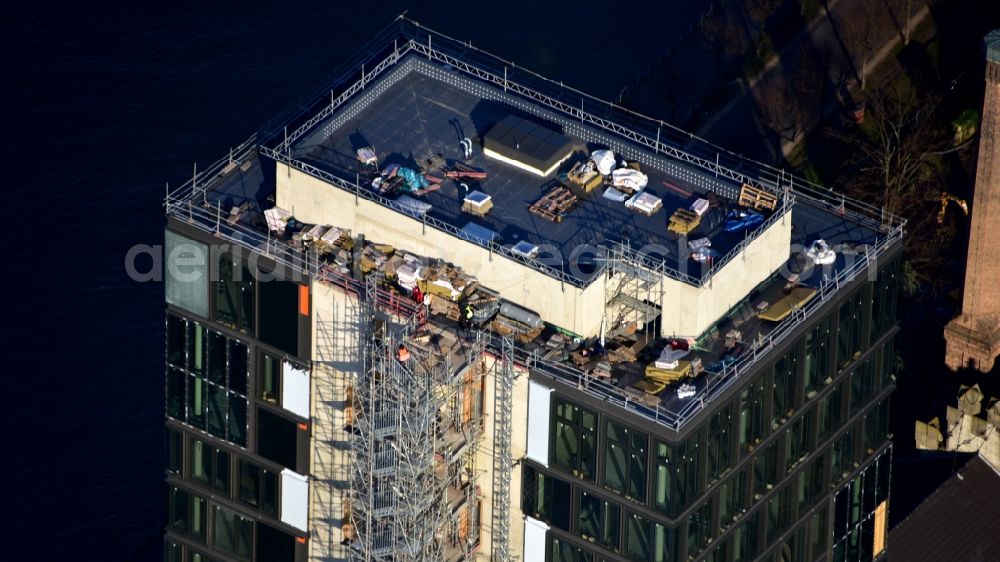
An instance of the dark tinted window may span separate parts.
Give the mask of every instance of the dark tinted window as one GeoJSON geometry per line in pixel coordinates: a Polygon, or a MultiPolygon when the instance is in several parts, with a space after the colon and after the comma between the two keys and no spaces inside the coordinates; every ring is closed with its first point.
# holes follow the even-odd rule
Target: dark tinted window
{"type": "Polygon", "coordinates": [[[266,353],[260,351],[259,386],[259,398],[273,404],[280,404],[280,395],[281,359],[266,353]]]}
{"type": "Polygon", "coordinates": [[[251,556],[251,539],[253,532],[251,520],[221,506],[214,506],[213,511],[213,519],[212,546],[232,556],[245,560],[249,560],[251,556]]]}
{"type": "Polygon", "coordinates": [[[574,475],[590,480],[594,480],[596,469],[596,416],[592,411],[555,397],[553,401],[554,405],[553,422],[554,450],[552,456],[553,464],[573,473],[574,475]]]}
{"type": "Polygon", "coordinates": [[[219,279],[215,282],[216,302],[216,320],[221,323],[244,333],[252,333],[254,316],[254,281],[247,268],[235,262],[231,256],[221,255],[218,262],[219,279]]]}
{"type": "Polygon", "coordinates": [[[277,280],[261,283],[261,325],[260,329],[261,339],[266,343],[293,355],[298,355],[298,285],[294,283],[277,280]]]}
{"type": "Polygon", "coordinates": [[[605,451],[604,484],[609,488],[623,495],[627,498],[641,503],[645,503],[646,473],[648,438],[646,434],[636,431],[616,422],[608,421],[605,425],[605,451]]]}
{"type": "Polygon", "coordinates": [[[293,562],[295,557],[295,538],[266,524],[257,524],[256,553],[257,559],[270,562],[293,562]]]}
{"type": "Polygon", "coordinates": [[[258,409],[258,419],[257,448],[260,455],[272,461],[294,470],[296,469],[297,431],[296,423],[262,409],[258,409]]]}
{"type": "Polygon", "coordinates": [[[539,472],[530,466],[526,466],[524,472],[524,503],[523,508],[525,513],[539,520],[547,522],[554,526],[565,530],[569,530],[570,510],[568,499],[570,495],[570,486],[567,482],[539,472]]]}

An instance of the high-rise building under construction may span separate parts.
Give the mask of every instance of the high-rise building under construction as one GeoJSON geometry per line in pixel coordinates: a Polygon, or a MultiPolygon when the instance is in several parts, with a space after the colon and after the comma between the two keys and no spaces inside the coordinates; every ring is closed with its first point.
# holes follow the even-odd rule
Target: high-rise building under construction
{"type": "Polygon", "coordinates": [[[680,130],[603,102],[401,18],[366,48],[357,62],[166,197],[166,292],[167,560],[273,561],[589,561],[870,560],[884,558],[890,476],[889,397],[894,387],[897,282],[905,223],[898,218],[709,144],[680,130]]]}

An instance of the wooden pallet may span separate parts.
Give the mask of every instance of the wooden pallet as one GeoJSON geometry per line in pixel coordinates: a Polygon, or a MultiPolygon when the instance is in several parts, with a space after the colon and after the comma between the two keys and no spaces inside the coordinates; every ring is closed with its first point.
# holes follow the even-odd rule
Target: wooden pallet
{"type": "Polygon", "coordinates": [[[758,210],[767,210],[772,211],[776,209],[778,200],[777,196],[765,190],[744,184],[740,190],[739,199],[740,205],[758,210]]]}
{"type": "Polygon", "coordinates": [[[561,185],[550,191],[529,207],[529,211],[548,220],[556,222],[560,222],[578,200],[577,196],[569,189],[561,185]]]}
{"type": "Polygon", "coordinates": [[[669,219],[668,230],[675,233],[686,235],[695,229],[700,223],[701,217],[696,213],[688,209],[677,209],[669,219]]]}

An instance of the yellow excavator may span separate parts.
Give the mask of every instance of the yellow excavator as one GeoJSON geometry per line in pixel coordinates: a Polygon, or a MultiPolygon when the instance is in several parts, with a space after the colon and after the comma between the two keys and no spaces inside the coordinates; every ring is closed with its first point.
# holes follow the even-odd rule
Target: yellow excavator
{"type": "Polygon", "coordinates": [[[940,196],[940,203],[941,203],[939,212],[937,216],[937,224],[943,224],[948,204],[950,202],[954,203],[961,208],[964,214],[968,217],[968,205],[966,201],[946,192],[942,192],[940,196]]]}

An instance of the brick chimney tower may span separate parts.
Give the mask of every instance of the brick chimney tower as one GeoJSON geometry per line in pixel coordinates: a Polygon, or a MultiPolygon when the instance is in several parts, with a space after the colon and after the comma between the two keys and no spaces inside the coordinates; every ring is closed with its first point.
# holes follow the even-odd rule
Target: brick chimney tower
{"type": "Polygon", "coordinates": [[[986,53],[985,92],[982,116],[975,189],[972,205],[972,215],[962,312],[945,327],[946,351],[945,364],[952,370],[968,367],[984,372],[990,371],[1000,352],[1000,137],[1000,43],[1000,30],[993,30],[984,39],[986,53]]]}

